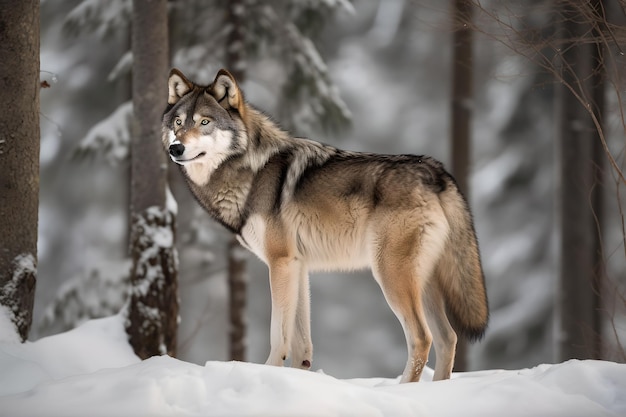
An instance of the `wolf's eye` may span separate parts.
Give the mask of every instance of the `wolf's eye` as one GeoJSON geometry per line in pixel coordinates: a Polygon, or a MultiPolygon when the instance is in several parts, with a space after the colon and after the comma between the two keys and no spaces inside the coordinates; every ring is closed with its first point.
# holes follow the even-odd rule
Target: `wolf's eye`
{"type": "Polygon", "coordinates": [[[209,124],[209,120],[207,119],[202,119],[201,121],[201,125],[207,125],[209,124]]]}
{"type": "Polygon", "coordinates": [[[181,119],[177,117],[175,120],[175,124],[179,126],[182,125],[182,121],[181,119]]]}

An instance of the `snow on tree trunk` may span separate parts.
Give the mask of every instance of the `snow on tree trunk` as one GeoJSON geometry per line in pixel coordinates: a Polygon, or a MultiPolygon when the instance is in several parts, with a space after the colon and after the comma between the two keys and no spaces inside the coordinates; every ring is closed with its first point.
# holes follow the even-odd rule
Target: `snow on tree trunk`
{"type": "Polygon", "coordinates": [[[165,354],[176,356],[178,316],[177,274],[178,266],[177,254],[174,248],[174,236],[175,218],[173,213],[164,208],[153,206],[142,213],[134,215],[131,236],[131,255],[132,259],[131,278],[131,291],[127,329],[130,341],[137,355],[142,358],[165,354]]]}
{"type": "Polygon", "coordinates": [[[4,3],[0,10],[0,31],[2,38],[0,45],[0,97],[4,105],[0,114],[0,305],[5,306],[22,340],[26,340],[31,326],[36,279],[39,181],[39,93],[40,89],[39,70],[39,47],[40,43],[39,24],[39,0],[26,0],[18,2],[4,3]]]}
{"type": "Polygon", "coordinates": [[[127,330],[131,344],[139,357],[143,358],[166,353],[174,356],[176,352],[178,313],[177,278],[177,256],[174,245],[174,213],[167,208],[166,197],[167,167],[160,136],[164,94],[167,90],[168,54],[167,1],[133,0],[132,39],[133,65],[133,107],[135,119],[131,148],[131,207],[132,221],[130,249],[132,259],[130,304],[128,310],[127,330]]]}
{"type": "Polygon", "coordinates": [[[3,280],[4,276],[0,276],[3,285],[0,289],[0,305],[5,306],[16,329],[22,341],[26,340],[32,321],[32,316],[36,278],[36,260],[34,255],[30,254],[20,254],[11,262],[7,274],[13,272],[10,280],[3,280]]]}

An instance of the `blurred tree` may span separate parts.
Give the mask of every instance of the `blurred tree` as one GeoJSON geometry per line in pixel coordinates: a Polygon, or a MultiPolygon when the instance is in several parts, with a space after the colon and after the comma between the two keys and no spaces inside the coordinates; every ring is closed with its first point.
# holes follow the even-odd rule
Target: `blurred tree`
{"type": "MultiPolygon", "coordinates": [[[[472,15],[473,4],[471,0],[454,0],[452,8],[453,20],[453,61],[450,124],[451,124],[451,170],[462,193],[469,201],[469,169],[471,154],[471,125],[473,94],[473,78],[472,15]]],[[[459,338],[457,342],[456,360],[454,366],[454,371],[464,371],[468,369],[467,358],[467,345],[465,339],[459,338]]]]}
{"type": "MultiPolygon", "coordinates": [[[[623,4],[615,1],[601,0],[582,2],[571,0],[552,0],[539,2],[550,21],[540,26],[536,22],[510,19],[517,14],[507,8],[507,17],[481,7],[481,12],[493,19],[502,31],[493,35],[495,39],[543,69],[555,86],[557,140],[555,148],[558,166],[555,203],[558,207],[558,229],[560,248],[555,298],[553,302],[556,313],[556,356],[559,361],[574,358],[601,358],[605,356],[603,341],[603,313],[613,320],[615,342],[619,343],[620,336],[615,328],[615,319],[606,307],[612,308],[624,298],[620,284],[615,282],[613,295],[603,290],[606,284],[606,261],[602,247],[606,239],[603,183],[609,162],[616,185],[617,215],[623,220],[620,190],[626,183],[623,171],[607,143],[603,121],[606,80],[609,75],[617,105],[613,112],[623,122],[621,63],[624,26],[610,21],[611,10],[623,14],[623,4]]],[[[547,93],[553,89],[542,87],[547,93]]]]}
{"type": "Polygon", "coordinates": [[[51,84],[50,90],[42,90],[41,105],[41,147],[39,225],[38,281],[32,337],[41,337],[73,328],[87,319],[101,317],[121,310],[125,300],[130,269],[126,260],[128,239],[126,223],[129,207],[129,166],[127,157],[132,109],[129,72],[128,81],[106,82],[109,73],[130,43],[129,20],[131,5],[121,0],[91,1],[41,2],[41,78],[51,84]],[[78,141],[92,127],[84,144],[87,158],[81,159],[75,151],[78,141]],[[124,100],[130,100],[116,111],[116,106],[124,100]],[[98,211],[96,223],[88,219],[98,211]],[[112,221],[117,224],[112,227],[101,226],[112,221]],[[110,112],[112,116],[98,124],[110,112]]]}
{"type": "Polygon", "coordinates": [[[0,33],[2,37],[0,44],[0,97],[4,105],[0,114],[0,235],[2,239],[0,249],[0,308],[4,306],[22,341],[26,340],[31,326],[36,281],[39,179],[39,129],[40,81],[39,77],[40,19],[40,5],[38,0],[20,2],[0,1],[0,33]]]}
{"type": "MultiPolygon", "coordinates": [[[[281,93],[279,97],[279,118],[286,128],[307,132],[320,127],[327,130],[337,130],[349,125],[351,115],[330,77],[329,71],[316,46],[325,24],[339,10],[354,11],[348,0],[335,0],[306,2],[296,1],[272,2],[254,0],[238,1],[222,0],[216,1],[213,7],[202,7],[206,3],[201,0],[196,0],[181,6],[181,18],[185,13],[189,23],[179,30],[179,35],[188,41],[174,54],[174,62],[186,68],[192,77],[202,74],[208,68],[226,67],[236,75],[252,63],[274,59],[278,64],[275,80],[283,80],[281,93]],[[237,67],[230,67],[234,55],[245,56],[245,60],[237,61],[237,67]]],[[[254,74],[247,74],[249,79],[254,74]]]]}
{"type": "Polygon", "coordinates": [[[163,354],[176,355],[177,329],[178,325],[177,256],[174,244],[175,213],[166,200],[173,197],[167,195],[167,166],[161,142],[160,123],[163,93],[167,84],[168,59],[167,0],[133,0],[132,23],[132,45],[133,59],[132,84],[134,123],[131,142],[131,227],[130,250],[132,261],[130,282],[131,294],[128,309],[127,333],[136,354],[142,358],[163,354]]]}
{"type": "Polygon", "coordinates": [[[605,21],[603,14],[604,7],[600,0],[588,2],[556,1],[560,11],[561,64],[559,77],[560,85],[557,90],[558,118],[557,134],[560,163],[560,222],[561,248],[558,311],[559,322],[558,339],[558,360],[601,358],[600,279],[597,267],[597,256],[600,246],[596,237],[602,231],[597,229],[596,216],[601,216],[596,196],[598,167],[604,157],[599,136],[604,88],[603,78],[604,66],[598,34],[600,24],[605,21]]]}
{"type": "Polygon", "coordinates": [[[228,269],[227,267],[229,296],[229,360],[246,361],[247,339],[247,329],[246,312],[248,279],[246,272],[246,256],[242,253],[244,250],[234,236],[230,241],[227,247],[228,269]]]}
{"type": "MultiPolygon", "coordinates": [[[[227,270],[229,295],[229,352],[230,360],[246,361],[246,319],[247,281],[245,256],[241,255],[242,248],[235,237],[233,236],[227,247],[228,266],[227,270]]],[[[245,48],[245,27],[244,22],[246,11],[245,0],[230,0],[227,5],[226,18],[229,29],[225,60],[226,66],[239,83],[244,82],[246,73],[245,48]]]]}

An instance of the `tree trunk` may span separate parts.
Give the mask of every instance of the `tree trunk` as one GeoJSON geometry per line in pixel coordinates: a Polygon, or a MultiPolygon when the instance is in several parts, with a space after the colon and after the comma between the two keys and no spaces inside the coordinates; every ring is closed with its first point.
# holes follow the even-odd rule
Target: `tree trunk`
{"type": "MultiPolygon", "coordinates": [[[[469,167],[471,152],[470,148],[471,136],[471,124],[473,88],[472,31],[471,27],[472,17],[472,4],[470,0],[454,0],[453,7],[453,22],[454,26],[453,41],[453,58],[451,124],[451,170],[462,193],[469,201],[469,167]]],[[[467,358],[467,344],[465,339],[458,338],[454,371],[464,371],[468,369],[467,358]]]]}
{"type": "Polygon", "coordinates": [[[227,20],[230,27],[230,31],[228,37],[226,55],[225,61],[229,71],[239,83],[243,82],[246,75],[245,42],[245,28],[244,24],[245,0],[229,0],[227,8],[227,20]]]}
{"type": "Polygon", "coordinates": [[[133,0],[132,38],[133,66],[132,82],[134,121],[134,129],[131,144],[131,235],[130,250],[133,263],[131,270],[131,291],[127,327],[130,342],[138,356],[142,358],[163,354],[176,355],[178,316],[177,275],[177,256],[174,245],[175,225],[174,213],[169,210],[166,203],[167,167],[161,140],[161,118],[167,86],[168,58],[167,0],[133,0]]]}
{"type": "Polygon", "coordinates": [[[588,10],[583,13],[581,8],[590,8],[588,4],[566,3],[561,6],[560,36],[562,40],[561,73],[562,81],[557,88],[557,101],[558,139],[557,152],[560,164],[560,185],[559,190],[560,208],[560,275],[557,307],[558,311],[558,360],[599,358],[600,352],[599,304],[600,300],[596,273],[597,233],[592,198],[596,172],[594,166],[594,143],[599,140],[597,131],[590,116],[588,109],[600,110],[602,104],[591,101],[599,95],[593,91],[594,70],[603,64],[594,61],[594,48],[599,47],[589,37],[593,32],[592,24],[589,20],[588,10]],[[574,89],[586,104],[579,102],[567,86],[574,89]]]}
{"type": "Polygon", "coordinates": [[[22,341],[26,340],[31,326],[36,280],[39,178],[39,109],[40,105],[39,94],[40,4],[39,0],[0,1],[0,97],[4,105],[0,115],[0,307],[4,306],[22,341]]]}
{"type": "Polygon", "coordinates": [[[246,261],[243,252],[244,250],[234,237],[230,242],[228,248],[228,272],[229,294],[229,315],[230,319],[229,334],[229,348],[230,360],[246,361],[246,338],[247,324],[245,314],[246,310],[247,288],[246,261]]]}
{"type": "MultiPolygon", "coordinates": [[[[597,128],[592,134],[592,190],[591,201],[595,222],[595,231],[592,236],[593,266],[594,266],[593,285],[596,295],[593,299],[593,327],[597,336],[594,340],[594,357],[601,359],[604,357],[603,350],[602,324],[600,314],[604,287],[603,282],[605,278],[605,262],[602,241],[605,221],[604,208],[604,202],[606,155],[597,128]]],[[[593,67],[590,83],[592,102],[594,106],[592,109],[603,130],[603,119],[605,95],[605,86],[604,45],[598,41],[592,48],[590,59],[593,67]]],[[[594,35],[599,36],[606,22],[605,7],[605,0],[593,0],[591,4],[596,12],[599,19],[596,23],[594,30],[594,35]]]]}
{"type": "MultiPolygon", "coordinates": [[[[246,361],[246,320],[245,316],[247,293],[246,260],[241,254],[242,248],[234,237],[228,244],[228,277],[229,299],[229,354],[231,360],[246,361]]],[[[246,69],[245,52],[245,29],[243,21],[245,10],[244,0],[231,0],[228,2],[227,19],[230,26],[230,31],[228,37],[225,61],[227,68],[239,83],[244,82],[246,69]]]]}

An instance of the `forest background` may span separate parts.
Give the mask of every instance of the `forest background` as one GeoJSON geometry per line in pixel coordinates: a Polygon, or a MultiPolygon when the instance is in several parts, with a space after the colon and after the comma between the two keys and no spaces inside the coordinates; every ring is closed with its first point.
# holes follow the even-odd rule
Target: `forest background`
{"type": "MultiPolygon", "coordinates": [[[[575,264],[573,257],[563,259],[562,206],[570,203],[563,197],[559,107],[560,87],[568,81],[552,71],[562,51],[549,42],[556,32],[554,2],[529,0],[520,2],[480,2],[468,27],[473,32],[472,97],[462,105],[471,110],[468,190],[480,244],[491,309],[491,324],[483,342],[469,347],[469,369],[529,367],[541,363],[559,361],[563,264],[575,264]]],[[[41,78],[50,88],[41,89],[40,186],[37,281],[31,339],[65,330],[89,318],[116,314],[127,300],[130,175],[129,159],[131,95],[130,1],[88,1],[41,2],[41,78]]],[[[245,63],[235,69],[245,73],[245,97],[295,133],[348,149],[377,152],[429,154],[451,166],[453,150],[450,144],[454,62],[454,34],[460,28],[452,16],[452,1],[363,0],[352,4],[339,1],[241,2],[245,27],[262,30],[255,10],[272,10],[279,22],[291,22],[300,32],[299,45],[285,37],[266,37],[251,33],[245,63]],[[290,78],[299,61],[310,77],[290,78]],[[299,90],[292,82],[319,87],[299,90]]],[[[205,215],[190,196],[175,169],[170,169],[170,186],[178,204],[177,231],[180,309],[177,356],[194,363],[229,359],[229,264],[245,260],[247,281],[246,360],[263,363],[269,348],[269,292],[266,269],[258,260],[230,245],[231,237],[205,215]]],[[[369,272],[345,274],[319,274],[312,278],[312,327],[315,350],[314,365],[338,377],[397,376],[406,354],[402,331],[369,272]]],[[[624,2],[608,1],[604,4],[606,78],[601,135],[606,145],[602,174],[594,184],[601,192],[602,209],[591,233],[601,237],[599,261],[603,285],[597,289],[601,304],[595,307],[600,319],[598,328],[588,329],[602,341],[598,357],[624,362],[625,313],[624,180],[623,55],[618,28],[625,25],[624,2]]],[[[229,62],[228,2],[169,1],[170,61],[196,81],[208,83],[229,62]]],[[[582,346],[591,343],[591,338],[578,340],[582,346]]]]}

